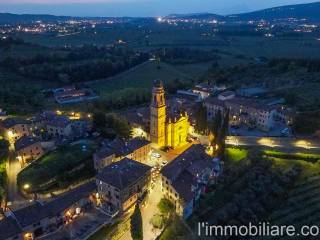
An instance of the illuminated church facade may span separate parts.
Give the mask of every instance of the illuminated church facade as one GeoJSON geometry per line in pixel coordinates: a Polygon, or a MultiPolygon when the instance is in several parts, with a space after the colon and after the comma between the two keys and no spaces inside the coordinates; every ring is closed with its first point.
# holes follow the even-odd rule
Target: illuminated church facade
{"type": "Polygon", "coordinates": [[[178,112],[168,111],[165,98],[165,91],[163,85],[160,81],[155,81],[152,91],[152,99],[150,109],[150,138],[151,142],[156,144],[160,147],[169,147],[176,148],[185,145],[187,142],[187,137],[190,124],[187,113],[179,111],[178,112]]]}

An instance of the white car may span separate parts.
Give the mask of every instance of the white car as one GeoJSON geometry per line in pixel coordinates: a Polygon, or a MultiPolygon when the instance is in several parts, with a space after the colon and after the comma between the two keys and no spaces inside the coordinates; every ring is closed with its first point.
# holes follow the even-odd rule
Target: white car
{"type": "Polygon", "coordinates": [[[161,158],[161,155],[160,154],[156,152],[152,152],[152,154],[151,155],[156,158],[161,158]]]}

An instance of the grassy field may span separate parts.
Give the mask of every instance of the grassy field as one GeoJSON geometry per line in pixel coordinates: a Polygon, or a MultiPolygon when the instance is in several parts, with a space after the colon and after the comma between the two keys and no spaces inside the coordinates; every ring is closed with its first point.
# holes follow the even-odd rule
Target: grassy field
{"type": "Polygon", "coordinates": [[[291,160],[300,160],[310,162],[316,162],[320,160],[320,154],[310,153],[298,153],[300,152],[294,153],[288,152],[284,152],[273,150],[265,150],[263,153],[264,155],[268,157],[284,159],[291,160]]]}
{"type": "Polygon", "coordinates": [[[120,90],[124,88],[144,88],[151,89],[154,80],[161,79],[165,84],[176,80],[177,79],[182,80],[182,81],[195,79],[209,68],[211,64],[210,62],[206,63],[186,65],[172,65],[161,62],[159,63],[155,61],[150,61],[131,70],[127,71],[112,78],[105,80],[98,81],[91,84],[91,87],[98,92],[103,96],[107,94],[111,93],[116,90],[120,90]]]}
{"type": "Polygon", "coordinates": [[[92,154],[95,148],[94,144],[90,142],[82,143],[60,147],[59,149],[49,153],[31,164],[19,173],[18,178],[18,184],[21,188],[25,184],[30,184],[30,192],[46,192],[56,188],[62,187],[65,185],[69,185],[81,179],[88,177],[93,169],[92,162],[92,154]]]}
{"type": "Polygon", "coordinates": [[[145,51],[156,48],[163,47],[188,47],[206,49],[217,49],[227,51],[237,55],[242,55],[253,58],[261,56],[270,57],[317,57],[317,51],[320,45],[320,42],[315,39],[312,35],[300,37],[280,37],[268,38],[261,36],[221,36],[213,34],[207,36],[203,34],[212,31],[212,29],[188,28],[170,27],[162,25],[151,25],[146,28],[139,28],[132,26],[128,26],[124,27],[120,25],[98,28],[94,30],[87,30],[83,32],[64,36],[52,35],[43,35],[21,34],[18,36],[29,42],[49,46],[56,46],[94,44],[103,46],[107,45],[114,44],[120,39],[126,43],[123,46],[137,49],[145,51]]]}
{"type": "Polygon", "coordinates": [[[226,153],[227,159],[232,161],[233,162],[238,162],[242,160],[247,157],[248,151],[244,149],[230,148],[226,148],[226,153]]]}

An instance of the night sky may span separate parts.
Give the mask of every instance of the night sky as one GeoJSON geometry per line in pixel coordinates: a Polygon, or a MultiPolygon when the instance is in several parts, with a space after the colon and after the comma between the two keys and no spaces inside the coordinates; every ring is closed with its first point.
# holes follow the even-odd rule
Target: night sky
{"type": "Polygon", "coordinates": [[[227,14],[244,12],[271,7],[283,5],[313,2],[309,0],[0,0],[0,12],[20,13],[45,14],[80,16],[162,16],[174,13],[189,13],[208,12],[220,14],[227,14]]]}

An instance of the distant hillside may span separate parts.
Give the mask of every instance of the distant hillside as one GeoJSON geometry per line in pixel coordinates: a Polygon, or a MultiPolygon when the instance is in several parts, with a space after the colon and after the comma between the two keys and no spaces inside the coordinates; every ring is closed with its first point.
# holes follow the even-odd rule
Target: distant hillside
{"type": "Polygon", "coordinates": [[[232,22],[233,21],[240,21],[257,20],[264,19],[270,21],[280,19],[297,18],[301,19],[304,18],[310,20],[308,21],[313,21],[320,22],[320,2],[314,2],[316,3],[302,4],[292,5],[276,7],[257,11],[246,13],[229,15],[225,16],[215,14],[207,13],[182,14],[172,14],[166,17],[168,19],[172,19],[176,18],[183,19],[197,19],[201,20],[205,19],[208,20],[213,19],[220,20],[224,20],[232,22]]]}
{"type": "Polygon", "coordinates": [[[206,20],[210,19],[221,20],[225,18],[224,16],[210,13],[193,13],[189,14],[172,14],[166,17],[168,19],[173,19],[177,18],[182,19],[197,19],[201,20],[206,19],[206,20]]]}
{"type": "Polygon", "coordinates": [[[250,20],[258,20],[263,19],[271,21],[272,20],[292,18],[307,19],[310,21],[320,22],[320,2],[314,2],[316,3],[303,4],[291,5],[271,8],[252,12],[227,16],[227,19],[232,20],[241,20],[245,21],[250,20]]]}
{"type": "Polygon", "coordinates": [[[44,15],[24,14],[20,15],[18,14],[4,13],[0,13],[0,23],[4,24],[5,23],[26,23],[38,21],[54,21],[71,19],[71,17],[60,16],[48,15],[44,15]]]}

